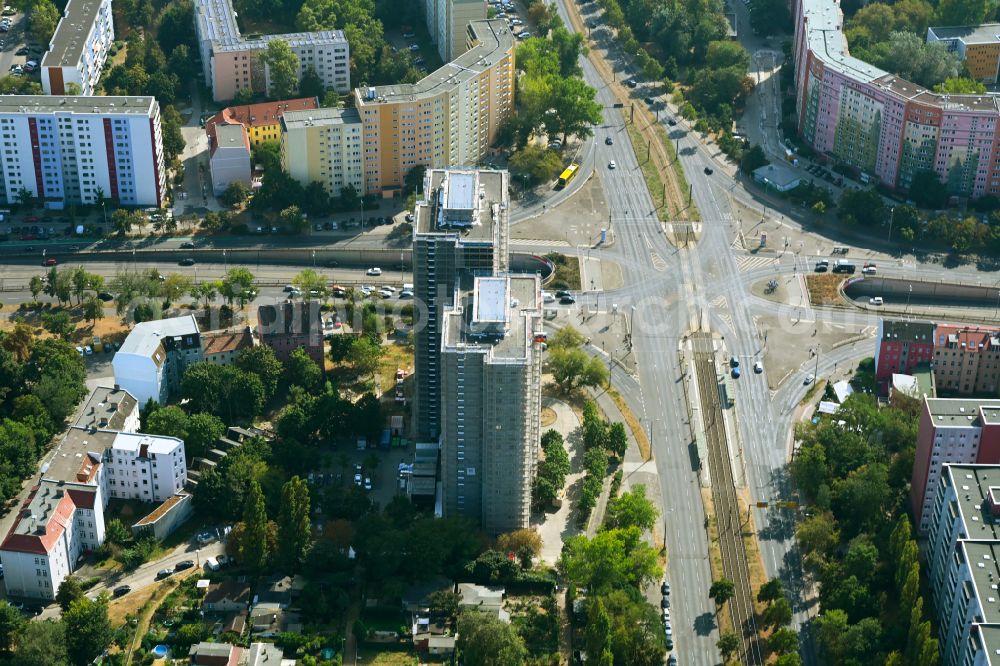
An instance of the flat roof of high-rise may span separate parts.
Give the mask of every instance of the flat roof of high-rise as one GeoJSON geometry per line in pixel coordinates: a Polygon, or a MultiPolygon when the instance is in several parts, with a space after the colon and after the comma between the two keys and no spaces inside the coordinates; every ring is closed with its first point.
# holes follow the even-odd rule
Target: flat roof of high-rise
{"type": "Polygon", "coordinates": [[[153,96],[59,96],[37,95],[0,95],[0,114],[9,113],[31,114],[64,113],[95,114],[125,114],[148,115],[152,106],[157,103],[153,96]]]}
{"type": "Polygon", "coordinates": [[[505,334],[499,337],[474,335],[472,325],[475,318],[476,284],[483,285],[482,279],[465,280],[456,292],[458,307],[446,311],[443,328],[444,332],[442,343],[444,349],[461,347],[488,350],[493,360],[517,361],[527,359],[532,344],[535,330],[528,330],[532,315],[541,316],[541,301],[540,278],[534,275],[517,274],[487,279],[488,289],[494,289],[493,279],[506,282],[503,292],[503,303],[491,304],[491,321],[505,321],[505,334]],[[501,308],[503,312],[496,312],[497,308],[501,308]]]}
{"type": "Polygon", "coordinates": [[[498,234],[497,225],[506,224],[509,211],[508,185],[510,177],[506,171],[483,169],[434,169],[427,172],[429,186],[424,193],[424,201],[418,202],[415,211],[414,229],[417,234],[430,234],[435,233],[460,234],[464,241],[496,241],[498,234]],[[450,224],[450,218],[443,214],[453,200],[464,207],[453,209],[463,214],[460,226],[450,224]],[[442,195],[443,190],[447,190],[447,198],[442,195]],[[460,194],[455,195],[456,185],[460,194]]]}
{"type": "Polygon", "coordinates": [[[1000,523],[995,522],[990,512],[991,489],[1000,487],[1000,465],[960,465],[944,463],[942,474],[943,478],[949,478],[955,489],[962,521],[968,539],[995,540],[1000,539],[1000,523]]]}
{"type": "Polygon", "coordinates": [[[200,38],[213,42],[213,49],[218,52],[235,51],[266,46],[267,42],[273,39],[282,39],[294,47],[312,44],[331,44],[340,42],[347,43],[343,30],[330,30],[244,37],[241,33],[237,21],[237,16],[230,0],[196,0],[194,11],[200,38]]]}
{"type": "Polygon", "coordinates": [[[451,62],[445,64],[416,83],[363,87],[356,88],[356,99],[359,106],[374,105],[396,102],[411,102],[446,91],[471,79],[492,67],[512,49],[515,37],[504,19],[490,19],[469,22],[469,30],[475,35],[476,45],[451,62]]]}
{"type": "Polygon", "coordinates": [[[61,67],[78,65],[82,58],[87,40],[91,33],[101,7],[103,0],[69,0],[50,42],[49,49],[42,58],[41,67],[61,67]]]}
{"type": "Polygon", "coordinates": [[[929,30],[939,39],[958,39],[967,44],[1000,43],[1000,23],[986,23],[977,25],[930,27],[929,30]]]}
{"type": "Polygon", "coordinates": [[[934,425],[938,427],[967,427],[982,426],[983,422],[980,418],[980,409],[983,408],[988,424],[1000,420],[1000,399],[948,398],[927,398],[926,403],[934,425]]]}
{"type": "Polygon", "coordinates": [[[122,387],[96,387],[90,396],[80,415],[73,425],[82,428],[103,428],[111,430],[121,430],[127,417],[137,408],[137,399],[122,387]]]}
{"type": "Polygon", "coordinates": [[[282,127],[287,130],[298,129],[315,126],[325,126],[355,124],[360,124],[361,120],[356,108],[317,108],[316,109],[285,112],[281,118],[282,127]]]}

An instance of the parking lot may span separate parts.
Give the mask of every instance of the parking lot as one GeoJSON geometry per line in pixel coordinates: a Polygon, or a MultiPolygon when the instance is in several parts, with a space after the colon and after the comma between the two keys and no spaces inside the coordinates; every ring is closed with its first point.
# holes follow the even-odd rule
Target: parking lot
{"type": "Polygon", "coordinates": [[[0,77],[10,74],[29,76],[34,81],[39,81],[39,72],[37,66],[44,52],[44,47],[38,44],[26,44],[26,23],[24,15],[16,12],[11,8],[5,7],[0,22],[7,20],[6,24],[0,23],[0,41],[2,45],[0,52],[0,77]],[[25,72],[24,67],[28,61],[33,61],[36,65],[33,71],[25,72]]]}

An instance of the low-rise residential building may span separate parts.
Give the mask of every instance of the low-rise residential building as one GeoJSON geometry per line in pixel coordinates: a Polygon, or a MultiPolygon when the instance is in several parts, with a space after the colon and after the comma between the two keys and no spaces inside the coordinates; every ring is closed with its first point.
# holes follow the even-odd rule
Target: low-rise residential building
{"type": "Polygon", "coordinates": [[[94,93],[114,38],[111,0],[69,0],[49,44],[48,50],[41,60],[41,81],[44,92],[49,95],[81,95],[88,96],[94,93]]]}
{"type": "Polygon", "coordinates": [[[217,583],[211,583],[203,601],[204,611],[222,613],[235,612],[246,610],[252,599],[250,584],[233,579],[227,579],[217,583]]]}
{"type": "Polygon", "coordinates": [[[955,54],[966,64],[971,78],[986,83],[996,83],[1000,66],[1000,23],[988,23],[979,25],[936,27],[927,27],[926,43],[940,42],[951,52],[955,54]]]}
{"type": "Polygon", "coordinates": [[[193,314],[178,317],[139,323],[134,327],[112,359],[116,383],[131,393],[143,405],[150,399],[165,403],[171,391],[177,390],[184,370],[190,365],[203,359],[199,327],[193,314]]]}
{"type": "Polygon", "coordinates": [[[919,365],[929,363],[934,359],[934,332],[935,326],[934,322],[879,319],[875,353],[875,370],[877,382],[888,382],[893,374],[910,374],[919,365]]]}
{"type": "Polygon", "coordinates": [[[76,204],[96,204],[101,197],[114,199],[123,205],[161,207],[166,193],[166,173],[162,141],[159,106],[155,98],[148,96],[89,96],[2,95],[0,99],[0,185],[0,203],[13,204],[20,202],[25,191],[46,208],[59,209],[76,204]]]}
{"type": "Polygon", "coordinates": [[[924,398],[919,427],[911,483],[911,502],[918,529],[922,534],[930,528],[934,507],[934,497],[937,490],[943,464],[1000,464],[1000,400],[944,399],[924,398]]]}
{"type": "Polygon", "coordinates": [[[467,51],[416,83],[357,88],[354,92],[355,106],[360,114],[364,132],[365,193],[386,193],[400,190],[407,173],[417,166],[433,168],[457,167],[480,164],[495,140],[500,127],[514,112],[515,73],[514,58],[515,39],[504,19],[474,21],[467,26],[467,51]]]}
{"type": "Polygon", "coordinates": [[[936,607],[941,664],[945,666],[987,666],[995,662],[995,655],[1000,653],[1000,605],[998,601],[997,588],[1000,576],[1000,466],[945,464],[933,495],[932,515],[926,550],[931,597],[936,607]]]}
{"type": "Polygon", "coordinates": [[[202,360],[219,365],[229,365],[233,363],[243,350],[253,347],[256,343],[251,327],[244,327],[236,331],[210,331],[202,334],[202,360]]]}
{"type": "Polygon", "coordinates": [[[270,88],[268,69],[261,57],[271,40],[280,39],[288,43],[299,62],[299,79],[311,68],[315,70],[325,89],[344,93],[350,90],[350,54],[348,42],[342,30],[333,30],[257,36],[246,39],[239,30],[234,9],[230,0],[196,0],[194,10],[195,27],[205,79],[212,90],[215,102],[234,99],[241,90],[248,90],[255,94],[266,93],[270,88]]]}
{"type": "Polygon", "coordinates": [[[320,304],[316,302],[286,302],[274,305],[263,305],[258,307],[258,332],[261,343],[271,347],[280,361],[287,361],[295,349],[302,347],[322,370],[324,366],[324,343],[320,304]]]}
{"type": "Polygon", "coordinates": [[[314,182],[320,182],[330,196],[340,196],[343,188],[350,187],[361,193],[364,188],[363,133],[360,117],[356,109],[323,108],[305,111],[286,112],[281,119],[281,157],[283,169],[293,178],[304,185],[314,182]]]}
{"type": "Polygon", "coordinates": [[[216,128],[214,133],[215,139],[210,146],[210,170],[214,194],[220,197],[233,182],[241,182],[249,188],[252,181],[251,148],[245,128],[241,125],[223,125],[216,128]]]}
{"type": "Polygon", "coordinates": [[[245,648],[225,643],[202,642],[190,647],[188,654],[192,666],[242,666],[245,648]]]}
{"type": "Polygon", "coordinates": [[[280,121],[283,114],[292,111],[305,111],[319,109],[319,101],[314,97],[299,98],[226,107],[205,122],[205,128],[211,144],[216,127],[224,125],[242,125],[246,130],[252,148],[256,148],[262,143],[269,141],[279,141],[281,137],[280,121]]]}

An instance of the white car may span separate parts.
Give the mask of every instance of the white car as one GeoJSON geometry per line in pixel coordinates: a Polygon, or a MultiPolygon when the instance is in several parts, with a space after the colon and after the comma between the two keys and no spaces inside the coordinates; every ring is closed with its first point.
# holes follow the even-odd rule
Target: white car
{"type": "Polygon", "coordinates": [[[763,367],[762,362],[758,361],[754,364],[753,368],[755,373],[759,374],[763,372],[763,367]]]}
{"type": "Polygon", "coordinates": [[[390,298],[394,296],[394,292],[390,290],[385,288],[381,288],[378,293],[383,298],[390,298]]]}
{"type": "Polygon", "coordinates": [[[399,294],[399,298],[404,299],[412,298],[414,294],[412,290],[404,289],[399,294]]]}
{"type": "Polygon", "coordinates": [[[556,301],[555,296],[550,292],[542,291],[543,302],[548,303],[552,303],[556,301]]]}
{"type": "Polygon", "coordinates": [[[884,303],[883,297],[879,296],[869,298],[869,304],[875,306],[882,306],[884,303]]]}
{"type": "Polygon", "coordinates": [[[804,381],[804,385],[808,385],[812,383],[815,379],[814,375],[810,373],[805,377],[804,381]]]}
{"type": "Polygon", "coordinates": [[[611,161],[610,161],[608,165],[608,169],[612,170],[616,169],[617,166],[615,161],[613,160],[611,161]]]}
{"type": "Polygon", "coordinates": [[[377,267],[372,267],[366,270],[366,275],[371,276],[381,276],[382,272],[381,268],[377,267]]]}
{"type": "Polygon", "coordinates": [[[93,350],[91,346],[88,345],[84,347],[84,351],[85,355],[91,355],[93,354],[93,350]]]}

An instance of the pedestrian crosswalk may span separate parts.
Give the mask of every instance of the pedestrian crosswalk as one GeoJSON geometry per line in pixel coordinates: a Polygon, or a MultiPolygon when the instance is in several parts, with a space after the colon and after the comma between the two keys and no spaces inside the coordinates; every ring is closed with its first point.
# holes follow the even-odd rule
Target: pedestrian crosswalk
{"type": "Polygon", "coordinates": [[[511,246],[532,247],[571,247],[569,243],[564,240],[540,239],[511,239],[511,246]]]}
{"type": "Polygon", "coordinates": [[[772,267],[777,263],[777,259],[772,257],[756,256],[741,256],[736,258],[740,272],[748,272],[759,269],[772,267]]]}

